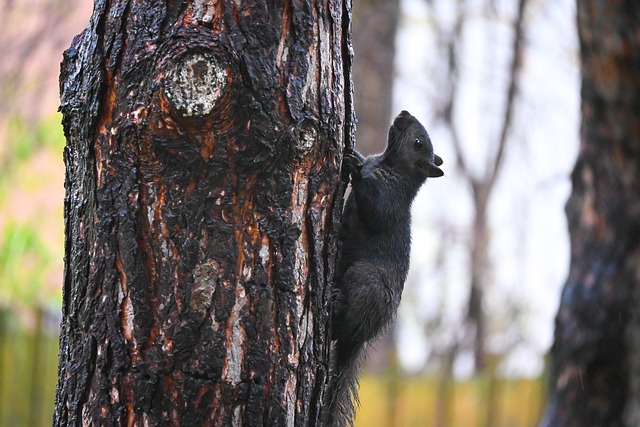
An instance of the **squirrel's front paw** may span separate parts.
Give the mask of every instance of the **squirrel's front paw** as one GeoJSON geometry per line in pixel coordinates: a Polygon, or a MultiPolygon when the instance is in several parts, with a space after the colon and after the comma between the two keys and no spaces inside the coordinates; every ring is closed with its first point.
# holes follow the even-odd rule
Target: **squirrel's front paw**
{"type": "Polygon", "coordinates": [[[354,151],[350,153],[346,153],[343,158],[343,174],[346,176],[351,176],[352,178],[355,176],[359,176],[363,166],[364,158],[358,153],[354,151]]]}

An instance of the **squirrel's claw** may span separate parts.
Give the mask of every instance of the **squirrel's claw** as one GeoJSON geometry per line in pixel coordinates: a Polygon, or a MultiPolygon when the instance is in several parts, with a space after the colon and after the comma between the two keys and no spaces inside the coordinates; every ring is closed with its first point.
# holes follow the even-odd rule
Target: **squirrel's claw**
{"type": "Polygon", "coordinates": [[[355,152],[347,153],[344,155],[342,164],[343,170],[343,174],[346,176],[350,176],[353,178],[354,175],[359,175],[361,171],[363,166],[364,158],[359,153],[355,152]]]}

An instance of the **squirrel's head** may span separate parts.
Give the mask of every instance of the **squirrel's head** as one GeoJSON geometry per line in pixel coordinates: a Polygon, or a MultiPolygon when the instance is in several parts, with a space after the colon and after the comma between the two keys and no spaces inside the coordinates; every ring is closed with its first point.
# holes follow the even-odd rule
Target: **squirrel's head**
{"type": "Polygon", "coordinates": [[[439,167],[443,162],[441,158],[435,154],[430,138],[426,130],[418,120],[406,111],[402,111],[395,119],[389,130],[388,145],[384,156],[395,165],[401,166],[412,175],[423,179],[429,177],[439,177],[445,175],[439,167]]]}

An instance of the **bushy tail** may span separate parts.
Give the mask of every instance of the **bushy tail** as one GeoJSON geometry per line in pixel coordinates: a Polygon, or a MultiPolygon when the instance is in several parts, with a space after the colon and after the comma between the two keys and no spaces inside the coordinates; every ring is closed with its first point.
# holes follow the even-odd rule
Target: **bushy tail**
{"type": "Polygon", "coordinates": [[[360,404],[357,391],[363,349],[363,345],[347,345],[339,340],[336,343],[334,350],[332,376],[327,391],[328,406],[325,427],[337,427],[354,426],[353,422],[356,408],[360,404]]]}

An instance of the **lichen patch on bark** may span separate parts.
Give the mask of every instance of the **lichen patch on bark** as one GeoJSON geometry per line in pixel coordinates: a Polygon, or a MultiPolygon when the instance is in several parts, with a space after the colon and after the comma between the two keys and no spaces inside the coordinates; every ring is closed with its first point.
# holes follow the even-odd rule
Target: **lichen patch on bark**
{"type": "Polygon", "coordinates": [[[227,84],[227,69],[212,53],[193,52],[180,59],[168,73],[165,79],[165,86],[164,93],[178,111],[185,117],[204,116],[211,113],[222,94],[227,84]]]}
{"type": "Polygon", "coordinates": [[[212,297],[215,291],[219,274],[219,268],[218,264],[215,260],[211,259],[205,263],[197,265],[193,273],[194,282],[194,286],[191,292],[191,296],[190,307],[191,311],[200,315],[204,316],[211,305],[212,301],[212,297]]]}

